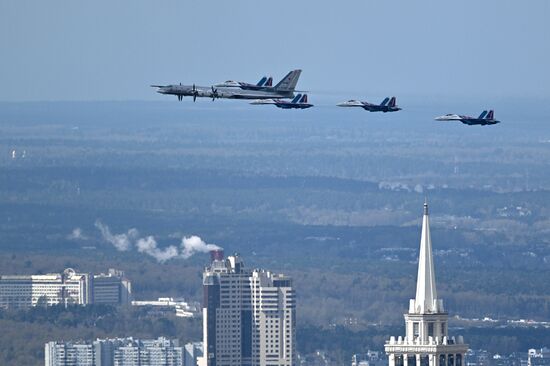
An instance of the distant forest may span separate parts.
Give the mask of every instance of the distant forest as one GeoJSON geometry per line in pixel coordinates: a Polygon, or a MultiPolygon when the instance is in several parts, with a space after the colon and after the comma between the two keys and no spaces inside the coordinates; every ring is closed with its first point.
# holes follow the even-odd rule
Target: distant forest
{"type": "MultiPolygon", "coordinates": [[[[246,111],[211,107],[206,115],[201,106],[173,103],[0,103],[0,274],[59,272],[68,267],[90,272],[105,272],[109,267],[124,270],[133,283],[134,296],[141,300],[173,295],[200,302],[202,269],[208,262],[208,254],[197,254],[188,259],[176,258],[162,263],[137,250],[119,251],[102,237],[95,224],[99,219],[117,236],[136,228],[141,237],[154,236],[160,250],[170,245],[178,246],[183,236],[198,235],[206,242],[222,246],[227,254],[239,252],[248,267],[262,267],[292,275],[297,292],[299,349],[304,352],[337,344],[343,360],[361,347],[381,348],[387,334],[399,335],[408,302],[414,291],[423,200],[429,200],[438,292],[452,317],[550,320],[550,154],[546,110],[535,109],[533,120],[523,120],[510,104],[508,113],[518,121],[487,128],[435,124],[425,119],[423,107],[412,108],[407,117],[337,113],[330,109],[317,108],[305,117],[292,113],[267,115],[264,110],[246,111]]],[[[20,364],[31,365],[40,357],[45,337],[89,338],[93,336],[175,334],[182,339],[200,337],[200,321],[188,323],[180,319],[147,320],[138,312],[122,313],[120,309],[54,310],[37,309],[27,312],[1,312],[0,349],[17,350],[17,342],[29,341],[17,359],[20,364]],[[109,324],[93,326],[99,311],[112,320],[109,324]]],[[[550,345],[546,329],[467,329],[460,330],[475,347],[502,350],[550,345]]]]}

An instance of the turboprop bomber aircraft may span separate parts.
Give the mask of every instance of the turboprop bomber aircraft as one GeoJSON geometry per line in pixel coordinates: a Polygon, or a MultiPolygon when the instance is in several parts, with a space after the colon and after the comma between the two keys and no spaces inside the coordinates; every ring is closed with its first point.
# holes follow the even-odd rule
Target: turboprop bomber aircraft
{"type": "Polygon", "coordinates": [[[286,75],[279,83],[274,86],[269,86],[269,78],[261,85],[255,85],[236,82],[224,83],[209,87],[192,85],[150,85],[157,88],[157,92],[162,94],[175,95],[181,101],[184,96],[192,96],[194,102],[199,97],[207,97],[213,100],[218,98],[237,99],[270,99],[293,98],[296,86],[302,70],[293,70],[286,75]]]}

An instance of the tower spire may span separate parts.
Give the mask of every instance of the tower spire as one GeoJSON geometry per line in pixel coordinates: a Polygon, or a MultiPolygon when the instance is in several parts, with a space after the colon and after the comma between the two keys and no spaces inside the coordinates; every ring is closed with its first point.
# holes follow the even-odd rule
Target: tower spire
{"type": "Polygon", "coordinates": [[[450,338],[448,334],[448,314],[443,310],[443,301],[437,298],[433,257],[429,225],[429,213],[427,200],[424,204],[421,239],[419,255],[416,297],[410,300],[408,313],[404,314],[406,335],[402,337],[391,337],[385,345],[385,350],[388,355],[389,366],[436,366],[440,365],[455,366],[465,365],[465,356],[468,350],[468,346],[461,336],[450,338]]]}
{"type": "Polygon", "coordinates": [[[414,310],[415,313],[432,313],[441,311],[437,298],[434,267],[429,222],[428,206],[427,199],[424,204],[424,209],[418,266],[417,285],[414,310]]]}

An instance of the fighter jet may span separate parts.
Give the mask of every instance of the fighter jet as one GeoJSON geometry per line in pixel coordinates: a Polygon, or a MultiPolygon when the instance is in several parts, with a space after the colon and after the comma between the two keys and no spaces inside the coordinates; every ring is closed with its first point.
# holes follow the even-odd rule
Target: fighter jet
{"type": "Polygon", "coordinates": [[[250,84],[250,83],[228,80],[223,83],[217,84],[213,86],[216,88],[222,87],[239,88],[245,90],[268,90],[269,88],[273,88],[273,78],[265,76],[256,84],[250,84]]]}
{"type": "MultiPolygon", "coordinates": [[[[244,89],[238,86],[214,86],[208,87],[191,85],[150,85],[157,88],[157,93],[165,94],[176,95],[181,102],[184,96],[192,96],[194,101],[199,97],[207,97],[213,100],[218,98],[239,99],[270,99],[293,98],[296,86],[302,70],[295,70],[288,73],[279,83],[274,86],[261,86],[256,90],[249,87],[244,89]]],[[[267,79],[265,84],[269,83],[269,79],[267,79]]]]}
{"type": "Polygon", "coordinates": [[[286,109],[304,109],[309,108],[313,106],[313,104],[308,103],[308,99],[307,94],[298,94],[290,101],[278,99],[254,100],[249,104],[257,105],[261,105],[270,104],[274,105],[279,108],[286,109]]]}
{"type": "Polygon", "coordinates": [[[443,116],[436,117],[435,120],[440,121],[460,121],[465,124],[470,125],[493,125],[501,122],[494,118],[494,111],[491,109],[488,113],[485,109],[477,118],[463,115],[451,114],[447,114],[443,116]]]}
{"type": "Polygon", "coordinates": [[[346,107],[361,107],[366,110],[372,112],[384,112],[382,113],[391,112],[395,112],[401,110],[396,104],[396,97],[391,97],[393,98],[386,97],[379,105],[361,101],[355,100],[351,100],[337,104],[337,106],[346,107]]]}

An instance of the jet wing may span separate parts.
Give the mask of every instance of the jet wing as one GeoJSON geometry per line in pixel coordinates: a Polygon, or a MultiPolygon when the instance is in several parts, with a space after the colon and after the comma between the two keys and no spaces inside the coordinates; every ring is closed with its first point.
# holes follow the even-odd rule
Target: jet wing
{"type": "Polygon", "coordinates": [[[460,116],[459,116],[455,114],[449,114],[441,116],[435,118],[435,120],[440,121],[452,121],[461,120],[460,116]]]}
{"type": "Polygon", "coordinates": [[[285,96],[275,93],[263,93],[250,91],[236,90],[230,90],[218,88],[217,93],[219,98],[236,99],[268,99],[285,98],[285,96]]]}
{"type": "Polygon", "coordinates": [[[276,101],[272,99],[257,99],[252,101],[248,104],[255,105],[263,105],[272,104],[276,104],[276,101]]]}
{"type": "Polygon", "coordinates": [[[338,103],[337,106],[344,107],[363,107],[364,105],[364,103],[360,101],[356,100],[349,100],[345,102],[338,103]]]}

